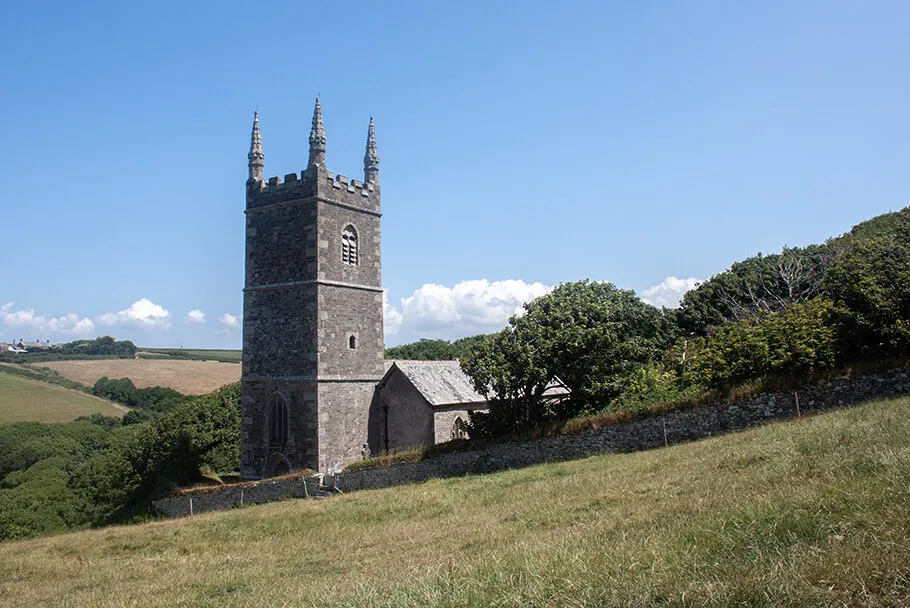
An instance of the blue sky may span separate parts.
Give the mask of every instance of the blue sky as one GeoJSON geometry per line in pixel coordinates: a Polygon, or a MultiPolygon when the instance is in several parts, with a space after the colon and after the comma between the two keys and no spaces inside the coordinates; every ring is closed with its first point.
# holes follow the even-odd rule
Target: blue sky
{"type": "Polygon", "coordinates": [[[0,112],[3,118],[0,338],[65,340],[108,333],[143,345],[239,348],[243,282],[244,186],[252,112],[260,109],[267,176],[304,169],[314,96],[321,94],[328,142],[327,165],[334,172],[360,176],[369,115],[375,116],[383,190],[383,276],[388,298],[387,344],[423,337],[453,337],[498,329],[521,303],[562,282],[590,277],[633,289],[657,303],[672,303],[689,286],[752,254],[820,241],[872,216],[906,206],[910,197],[910,43],[907,2],[406,2],[298,2],[12,3],[5,6],[0,45],[0,112]]]}

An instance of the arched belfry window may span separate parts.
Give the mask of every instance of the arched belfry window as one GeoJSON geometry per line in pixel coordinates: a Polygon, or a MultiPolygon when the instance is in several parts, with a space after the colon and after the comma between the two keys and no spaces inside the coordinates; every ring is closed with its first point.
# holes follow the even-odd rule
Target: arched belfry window
{"type": "Polygon", "coordinates": [[[282,446],[287,442],[288,432],[288,412],[286,399],[279,393],[274,393],[269,400],[268,414],[269,442],[271,446],[282,446]]]}
{"type": "Polygon", "coordinates": [[[357,231],[352,225],[348,225],[343,231],[342,236],[342,263],[355,266],[359,265],[358,240],[357,231]]]}

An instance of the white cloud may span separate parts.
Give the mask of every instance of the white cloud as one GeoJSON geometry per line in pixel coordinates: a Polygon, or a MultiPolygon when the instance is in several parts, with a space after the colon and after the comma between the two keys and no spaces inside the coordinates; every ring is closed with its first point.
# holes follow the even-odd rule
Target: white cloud
{"type": "Polygon", "coordinates": [[[669,276],[659,284],[649,287],[641,292],[642,300],[654,306],[658,307],[677,308],[683,296],[688,291],[696,287],[703,280],[690,277],[685,279],[680,279],[673,276],[669,276]]]}
{"type": "Polygon", "coordinates": [[[206,317],[205,313],[198,309],[190,310],[184,317],[185,322],[190,323],[198,324],[205,323],[205,319],[206,317]]]}
{"type": "Polygon", "coordinates": [[[22,309],[15,311],[3,311],[3,323],[15,327],[27,327],[33,325],[35,317],[34,309],[22,309]]]}
{"type": "Polygon", "coordinates": [[[89,317],[81,317],[73,313],[58,317],[50,317],[35,314],[35,310],[29,309],[12,310],[14,303],[9,303],[0,308],[3,324],[11,327],[20,328],[24,330],[35,330],[43,334],[66,334],[76,336],[89,336],[95,331],[95,323],[89,317]]]}
{"type": "Polygon", "coordinates": [[[523,304],[549,292],[552,288],[538,282],[526,283],[522,280],[508,280],[491,282],[481,279],[460,282],[452,287],[429,283],[416,290],[412,295],[401,299],[400,310],[384,302],[384,310],[388,334],[393,335],[400,331],[403,337],[414,339],[421,337],[443,337],[452,338],[497,330],[503,328],[510,317],[523,312],[523,304]]]}
{"type": "Polygon", "coordinates": [[[241,324],[239,317],[236,316],[229,313],[224,313],[219,320],[223,324],[232,328],[239,328],[241,324]]]}
{"type": "Polygon", "coordinates": [[[383,295],[383,306],[384,328],[386,334],[391,335],[398,333],[403,321],[402,314],[396,309],[388,303],[387,294],[384,290],[383,295]]]}
{"type": "Polygon", "coordinates": [[[136,327],[143,329],[169,329],[171,325],[169,311],[161,306],[152,302],[145,297],[134,303],[127,309],[114,313],[104,313],[98,317],[99,324],[108,326],[119,324],[136,327]]]}

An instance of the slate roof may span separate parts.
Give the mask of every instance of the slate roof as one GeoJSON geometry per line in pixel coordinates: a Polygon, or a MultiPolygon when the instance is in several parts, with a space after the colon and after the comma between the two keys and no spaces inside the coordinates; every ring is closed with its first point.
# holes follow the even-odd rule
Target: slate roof
{"type": "MultiPolygon", "coordinates": [[[[468,377],[462,370],[457,360],[435,361],[411,360],[386,360],[386,373],[380,384],[383,384],[393,369],[397,368],[425,398],[431,406],[445,406],[461,404],[486,404],[486,399],[474,390],[468,377]]],[[[565,395],[569,392],[558,379],[554,379],[543,395],[551,398],[565,395]]]]}
{"type": "Polygon", "coordinates": [[[458,360],[444,361],[426,361],[396,360],[391,362],[390,369],[395,366],[407,378],[432,406],[440,406],[456,404],[479,403],[486,403],[486,398],[474,391],[468,378],[461,369],[458,360]]]}

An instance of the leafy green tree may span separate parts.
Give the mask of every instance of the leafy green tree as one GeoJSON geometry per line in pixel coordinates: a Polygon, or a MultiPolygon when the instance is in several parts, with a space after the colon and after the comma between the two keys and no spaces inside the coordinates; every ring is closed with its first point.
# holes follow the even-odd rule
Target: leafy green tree
{"type": "Polygon", "coordinates": [[[126,413],[121,420],[121,426],[126,426],[140,424],[153,421],[159,418],[160,414],[154,411],[135,408],[126,413]]]}
{"type": "Polygon", "coordinates": [[[841,347],[845,359],[850,360],[907,354],[910,350],[910,214],[905,210],[898,214],[889,214],[888,221],[879,223],[872,227],[866,226],[839,241],[842,251],[827,273],[824,283],[826,294],[841,306],[843,313],[840,317],[841,347]]]}
{"type": "Polygon", "coordinates": [[[585,281],[562,284],[549,294],[526,304],[524,315],[512,318],[507,329],[471,349],[462,360],[462,366],[477,390],[490,401],[489,417],[497,423],[480,422],[484,415],[477,416],[477,429],[481,425],[500,432],[535,424],[549,416],[566,416],[586,408],[603,408],[618,396],[640,368],[660,359],[665,349],[675,338],[675,326],[671,316],[641,301],[632,291],[622,290],[609,283],[585,281]],[[548,382],[556,376],[572,391],[571,406],[557,412],[547,407],[543,400],[543,392],[548,382]]]}
{"type": "Polygon", "coordinates": [[[0,540],[14,540],[85,525],[85,506],[79,494],[68,485],[70,473],[76,465],[72,459],[61,455],[40,460],[23,471],[16,471],[7,475],[0,484],[0,540]]]}
{"type": "MultiPolygon", "coordinates": [[[[157,386],[138,389],[129,378],[113,379],[102,377],[94,384],[92,391],[94,394],[131,407],[161,413],[173,410],[187,399],[182,394],[171,388],[157,386]]],[[[138,420],[145,420],[151,418],[147,415],[140,415],[138,420]]],[[[136,421],[131,419],[130,424],[136,421]]]]}
{"type": "Polygon", "coordinates": [[[541,421],[547,414],[542,396],[552,376],[535,346],[521,338],[513,326],[479,341],[460,359],[461,367],[471,380],[475,389],[487,399],[490,405],[488,413],[476,413],[471,416],[472,434],[476,436],[499,436],[533,425],[541,421]]]}
{"type": "Polygon", "coordinates": [[[792,305],[779,312],[772,312],[716,326],[710,336],[688,340],[685,377],[689,382],[711,389],[727,389],[748,381],[773,378],[806,378],[819,371],[833,367],[836,359],[837,332],[834,325],[835,305],[822,297],[792,305]]]}
{"type": "Polygon", "coordinates": [[[836,249],[828,245],[812,245],[805,248],[785,248],[778,254],[764,255],[760,254],[732,264],[730,268],[712,277],[684,295],[678,314],[678,323],[683,332],[690,335],[706,335],[712,327],[761,314],[783,310],[787,305],[805,301],[821,293],[823,277],[836,255],[836,249]]]}
{"type": "Polygon", "coordinates": [[[85,421],[65,423],[54,423],[22,422],[0,426],[0,479],[15,471],[23,471],[39,461],[56,456],[63,456],[78,461],[106,447],[109,437],[104,428],[85,421]]]}
{"type": "Polygon", "coordinates": [[[194,483],[201,479],[200,469],[228,472],[238,470],[240,458],[240,382],[188,401],[152,423],[125,426],[112,435],[109,448],[93,456],[74,476],[73,485],[79,489],[90,509],[89,519],[95,523],[122,521],[148,511],[151,500],[177,487],[194,483]]]}
{"type": "Polygon", "coordinates": [[[113,430],[121,426],[121,419],[113,416],[104,415],[99,413],[95,413],[88,416],[81,416],[76,418],[75,422],[85,421],[109,431],[113,430]]]}
{"type": "Polygon", "coordinates": [[[441,339],[428,339],[424,338],[416,342],[402,345],[386,349],[385,356],[388,359],[421,360],[448,360],[456,358],[455,351],[451,342],[441,339]]]}
{"type": "Polygon", "coordinates": [[[424,339],[411,343],[389,348],[385,352],[385,358],[390,359],[423,360],[450,360],[459,359],[473,346],[482,342],[487,337],[486,333],[474,336],[466,337],[451,342],[441,339],[424,339]]]}

